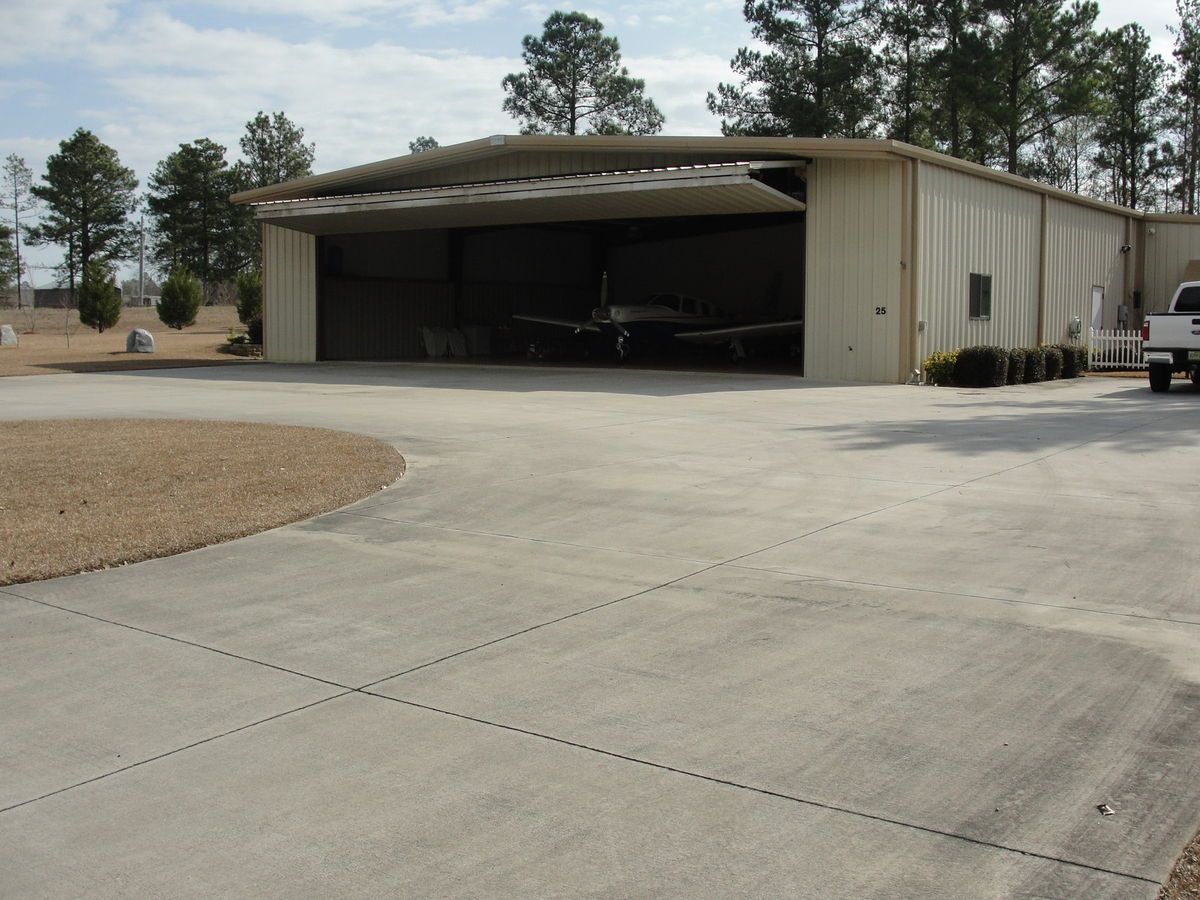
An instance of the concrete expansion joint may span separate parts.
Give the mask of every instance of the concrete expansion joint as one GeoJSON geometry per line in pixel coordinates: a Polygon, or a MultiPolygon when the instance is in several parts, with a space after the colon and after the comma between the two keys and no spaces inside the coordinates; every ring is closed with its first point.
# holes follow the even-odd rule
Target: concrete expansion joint
{"type": "Polygon", "coordinates": [[[986,848],[1157,886],[1158,879],[981,839],[947,830],[855,809],[824,801],[803,797],[693,771],[544,733],[434,706],[416,701],[360,689],[359,693],[412,708],[569,747],[575,749],[701,781],[826,811],[921,832],[986,848]]]}

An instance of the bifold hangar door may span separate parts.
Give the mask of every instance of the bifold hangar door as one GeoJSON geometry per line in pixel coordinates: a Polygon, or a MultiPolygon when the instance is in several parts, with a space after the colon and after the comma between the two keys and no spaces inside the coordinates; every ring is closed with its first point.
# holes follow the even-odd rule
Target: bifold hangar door
{"type": "Polygon", "coordinates": [[[602,261],[588,226],[630,220],[687,220],[693,217],[744,217],[801,213],[806,206],[796,193],[787,190],[788,172],[803,164],[792,162],[739,162],[533,179],[271,202],[255,207],[260,221],[317,236],[317,357],[327,359],[402,359],[422,356],[422,329],[508,322],[515,313],[586,316],[595,305],[602,261]]]}

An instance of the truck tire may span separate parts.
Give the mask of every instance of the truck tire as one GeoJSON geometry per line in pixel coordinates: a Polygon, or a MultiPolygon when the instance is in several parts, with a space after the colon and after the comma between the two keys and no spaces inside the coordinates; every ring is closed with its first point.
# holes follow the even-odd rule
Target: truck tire
{"type": "Polygon", "coordinates": [[[1171,366],[1161,363],[1153,363],[1149,365],[1149,380],[1151,391],[1160,393],[1169,391],[1172,375],[1171,366]]]}

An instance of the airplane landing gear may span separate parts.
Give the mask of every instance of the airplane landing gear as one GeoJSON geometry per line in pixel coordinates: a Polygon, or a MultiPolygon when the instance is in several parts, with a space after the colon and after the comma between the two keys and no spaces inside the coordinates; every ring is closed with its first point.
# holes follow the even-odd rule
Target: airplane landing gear
{"type": "Polygon", "coordinates": [[[619,335],[616,341],[616,352],[618,362],[624,362],[629,358],[632,352],[628,338],[624,335],[619,335]]]}

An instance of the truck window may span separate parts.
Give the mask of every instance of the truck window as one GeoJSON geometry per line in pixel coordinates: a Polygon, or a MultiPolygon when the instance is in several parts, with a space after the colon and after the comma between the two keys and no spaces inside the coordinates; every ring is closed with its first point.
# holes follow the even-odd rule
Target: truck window
{"type": "Polygon", "coordinates": [[[1190,286],[1182,289],[1176,301],[1174,311],[1180,313],[1200,313],[1200,286],[1190,286]]]}

